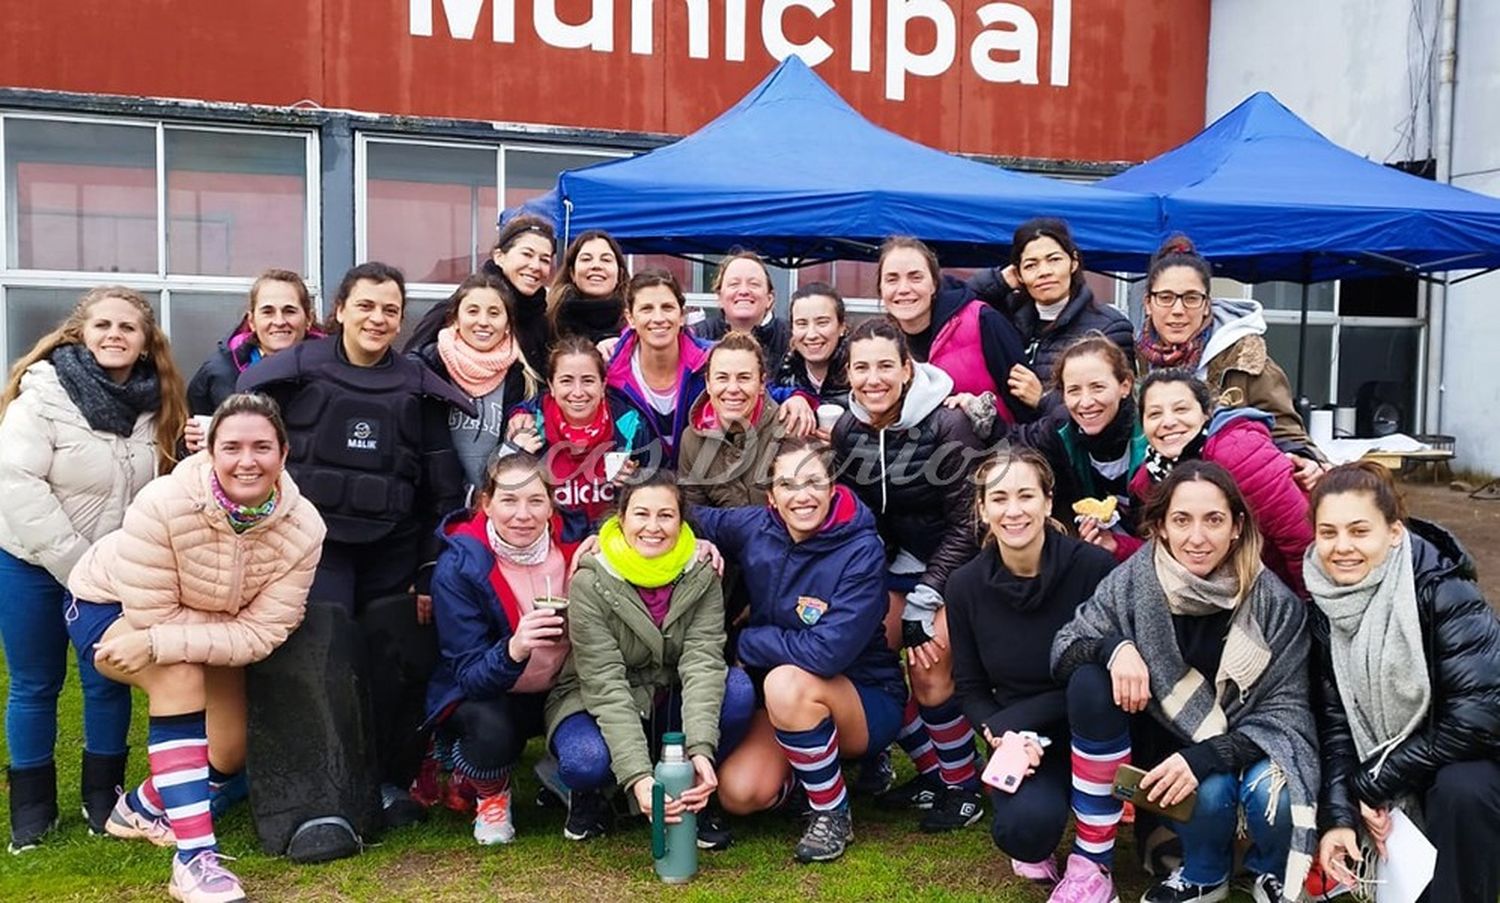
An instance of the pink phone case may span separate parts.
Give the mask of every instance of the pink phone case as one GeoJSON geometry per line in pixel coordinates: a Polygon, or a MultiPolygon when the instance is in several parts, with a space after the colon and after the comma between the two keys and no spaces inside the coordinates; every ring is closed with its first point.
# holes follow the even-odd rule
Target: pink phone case
{"type": "Polygon", "coordinates": [[[1025,740],[1016,735],[1010,735],[1003,739],[1001,745],[994,749],[982,775],[982,782],[1003,792],[1015,793],[1031,767],[1030,758],[1027,753],[1025,740]]]}

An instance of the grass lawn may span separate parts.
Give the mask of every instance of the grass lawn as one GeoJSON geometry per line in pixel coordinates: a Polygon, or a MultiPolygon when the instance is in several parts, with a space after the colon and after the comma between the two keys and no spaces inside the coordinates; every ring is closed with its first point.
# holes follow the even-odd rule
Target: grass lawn
{"type": "MultiPolygon", "coordinates": [[[[955,834],[934,837],[916,832],[914,817],[885,815],[864,801],[855,803],[856,842],[841,861],[823,866],[799,866],[790,855],[799,830],[792,821],[774,814],[734,821],[735,843],[729,851],[701,856],[699,876],[687,887],[669,887],[656,881],[650,862],[649,835],[644,822],[618,824],[613,835],[587,843],[571,843],[561,837],[562,812],[532,807],[537,784],[529,769],[541,745],[535,742],[517,779],[517,841],[509,846],[482,849],[472,842],[467,821],[446,810],[435,811],[429,823],[391,833],[358,858],[304,868],[260,853],[245,805],[233,811],[219,824],[219,840],[252,899],[265,901],[428,900],[823,900],[1044,901],[1047,895],[1011,875],[1008,860],[991,845],[986,822],[955,834]]],[[[58,759],[62,823],[42,848],[19,856],[0,855],[0,901],[83,900],[139,901],[167,899],[168,852],[149,845],[88,836],[79,807],[78,772],[81,743],[81,699],[74,673],[63,693],[58,759]]],[[[1133,861],[1128,830],[1122,833],[1119,888],[1123,900],[1137,900],[1147,879],[1133,861]]],[[[145,698],[137,692],[130,779],[137,782],[145,775],[145,698]]],[[[8,809],[2,806],[0,833],[8,840],[8,809]]],[[[0,668],[0,693],[8,681],[0,668]]]]}

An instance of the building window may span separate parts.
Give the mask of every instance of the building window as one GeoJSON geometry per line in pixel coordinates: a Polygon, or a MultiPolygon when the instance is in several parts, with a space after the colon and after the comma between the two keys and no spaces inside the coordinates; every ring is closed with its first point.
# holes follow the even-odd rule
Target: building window
{"type": "Polygon", "coordinates": [[[150,126],[105,124],[7,117],[5,124],[5,153],[6,209],[10,236],[7,258],[12,268],[29,270],[137,273],[158,273],[156,130],[150,126]]]}
{"type": "Polygon", "coordinates": [[[97,284],[120,283],[140,291],[149,298],[171,340],[177,366],[189,377],[243,315],[252,279],[263,269],[277,267],[304,273],[316,298],[319,262],[317,218],[317,137],[310,132],[199,126],[182,123],[0,111],[4,165],[0,180],[5,215],[0,224],[0,344],[6,368],[67,315],[83,293],[97,284]]]}
{"type": "Polygon", "coordinates": [[[251,277],[270,266],[307,272],[307,171],[306,142],[302,137],[175,129],[165,131],[166,195],[168,272],[178,274],[251,277]]]}

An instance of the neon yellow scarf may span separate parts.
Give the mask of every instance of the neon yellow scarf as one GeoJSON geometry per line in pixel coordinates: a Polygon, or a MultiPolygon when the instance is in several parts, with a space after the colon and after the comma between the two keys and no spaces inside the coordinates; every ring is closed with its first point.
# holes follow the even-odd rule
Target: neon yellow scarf
{"type": "Polygon", "coordinates": [[[696,552],[696,538],[689,526],[684,522],[675,546],[662,555],[652,558],[644,557],[627,542],[617,516],[611,516],[602,525],[599,533],[600,549],[607,563],[629,583],[635,586],[650,589],[666,586],[679,578],[692,562],[696,552]]]}

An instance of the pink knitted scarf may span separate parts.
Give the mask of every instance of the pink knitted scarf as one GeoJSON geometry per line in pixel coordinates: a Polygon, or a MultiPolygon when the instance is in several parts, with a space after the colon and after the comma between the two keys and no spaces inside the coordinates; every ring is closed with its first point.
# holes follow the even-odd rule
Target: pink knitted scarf
{"type": "Polygon", "coordinates": [[[482,398],[488,395],[503,382],[511,366],[517,361],[518,353],[513,334],[509,335],[495,348],[487,352],[478,351],[460,339],[455,327],[449,326],[439,331],[437,343],[438,351],[452,381],[474,398],[482,398]]]}

